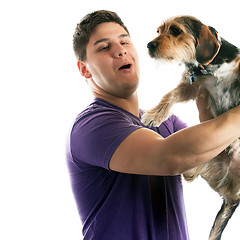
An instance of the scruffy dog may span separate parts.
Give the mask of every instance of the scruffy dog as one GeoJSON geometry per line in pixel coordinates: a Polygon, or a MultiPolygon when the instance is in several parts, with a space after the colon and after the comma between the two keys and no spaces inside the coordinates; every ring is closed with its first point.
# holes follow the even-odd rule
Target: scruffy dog
{"type": "MultiPolygon", "coordinates": [[[[179,16],[166,20],[158,29],[159,36],[147,44],[150,56],[157,59],[176,60],[185,64],[186,69],[178,86],[174,89],[165,95],[157,106],[151,110],[146,112],[142,121],[147,125],[158,125],[169,117],[171,107],[174,103],[195,100],[202,88],[206,90],[209,105],[205,107],[211,110],[213,118],[232,108],[240,104],[240,60],[239,49],[222,38],[218,37],[218,32],[212,27],[208,27],[195,18],[190,16],[179,16]]],[[[217,215],[211,231],[209,239],[214,240],[220,240],[223,231],[239,203],[240,199],[240,141],[238,139],[226,149],[220,155],[203,165],[195,168],[185,173],[184,176],[187,181],[193,181],[199,174],[206,180],[211,187],[223,197],[223,203],[221,209],[217,215]]]]}

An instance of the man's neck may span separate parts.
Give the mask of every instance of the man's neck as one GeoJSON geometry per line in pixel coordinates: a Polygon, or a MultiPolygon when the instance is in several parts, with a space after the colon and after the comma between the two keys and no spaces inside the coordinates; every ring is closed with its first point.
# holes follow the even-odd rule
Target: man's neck
{"type": "Polygon", "coordinates": [[[94,96],[97,98],[103,99],[105,101],[111,104],[119,107],[129,112],[138,117],[139,117],[139,108],[137,92],[136,92],[129,97],[127,98],[120,98],[112,95],[104,96],[94,93],[94,96]]]}

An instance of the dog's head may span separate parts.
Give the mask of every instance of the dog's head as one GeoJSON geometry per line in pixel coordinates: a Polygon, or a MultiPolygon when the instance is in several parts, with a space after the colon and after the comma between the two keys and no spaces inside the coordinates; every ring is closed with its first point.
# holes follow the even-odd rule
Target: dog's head
{"type": "Polygon", "coordinates": [[[152,41],[148,43],[148,48],[150,56],[154,58],[160,58],[168,60],[177,60],[186,63],[196,61],[202,64],[208,64],[214,59],[217,54],[219,50],[221,45],[219,42],[217,31],[213,27],[208,27],[195,18],[190,16],[178,16],[167,20],[159,27],[157,31],[159,35],[152,41]]]}

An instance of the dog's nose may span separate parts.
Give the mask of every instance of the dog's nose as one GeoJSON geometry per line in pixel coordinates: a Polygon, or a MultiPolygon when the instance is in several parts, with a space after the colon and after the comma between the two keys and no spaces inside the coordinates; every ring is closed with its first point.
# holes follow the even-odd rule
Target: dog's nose
{"type": "Polygon", "coordinates": [[[158,43],[154,41],[151,42],[150,41],[147,45],[148,50],[149,48],[149,54],[151,57],[155,57],[155,52],[158,45],[158,43]]]}
{"type": "Polygon", "coordinates": [[[152,52],[155,51],[158,45],[159,44],[155,41],[151,41],[153,42],[149,42],[147,45],[147,47],[151,53],[152,52]]]}

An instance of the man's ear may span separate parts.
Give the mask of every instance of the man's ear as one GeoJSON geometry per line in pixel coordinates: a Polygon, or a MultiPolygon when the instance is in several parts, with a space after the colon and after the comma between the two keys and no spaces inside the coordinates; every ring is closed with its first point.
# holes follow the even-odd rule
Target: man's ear
{"type": "Polygon", "coordinates": [[[79,60],[78,59],[77,65],[81,75],[87,79],[92,77],[92,76],[88,69],[86,65],[87,64],[83,62],[79,60]]]}

